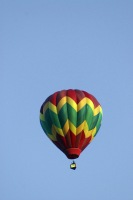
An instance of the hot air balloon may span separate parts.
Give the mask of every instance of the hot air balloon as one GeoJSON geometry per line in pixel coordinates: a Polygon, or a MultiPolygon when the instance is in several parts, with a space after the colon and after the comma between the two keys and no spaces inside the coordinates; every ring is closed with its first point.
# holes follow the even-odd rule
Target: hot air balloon
{"type": "MultiPolygon", "coordinates": [[[[50,140],[70,159],[75,159],[79,157],[81,153],[90,143],[96,135],[101,125],[102,115],[102,107],[94,96],[82,90],[77,90],[69,89],[67,90],[63,90],[56,92],[48,97],[42,105],[40,111],[40,121],[42,128],[50,140]]],[[[70,166],[70,168],[77,168],[74,161],[70,166]]]]}

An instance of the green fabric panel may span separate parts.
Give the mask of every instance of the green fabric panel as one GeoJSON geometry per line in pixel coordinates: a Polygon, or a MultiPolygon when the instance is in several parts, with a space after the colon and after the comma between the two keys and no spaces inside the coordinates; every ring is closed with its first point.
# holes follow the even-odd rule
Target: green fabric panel
{"type": "Polygon", "coordinates": [[[69,118],[70,122],[74,124],[74,126],[77,126],[77,113],[73,107],[69,104],[67,104],[68,120],[69,118]]]}
{"type": "Polygon", "coordinates": [[[95,116],[93,116],[93,120],[89,128],[90,128],[90,130],[94,129],[96,126],[99,116],[99,114],[95,116]]]}
{"type": "Polygon", "coordinates": [[[64,105],[61,109],[58,114],[58,116],[60,123],[62,130],[65,124],[68,119],[67,105],[68,104],[64,104],[64,105]]]}
{"type": "Polygon", "coordinates": [[[77,127],[83,123],[86,118],[86,104],[82,109],[77,112],[77,127]]]}
{"type": "Polygon", "coordinates": [[[53,122],[52,122],[50,114],[50,110],[48,108],[43,115],[44,115],[44,118],[47,123],[48,123],[49,127],[52,127],[53,122]]]}
{"type": "Polygon", "coordinates": [[[46,134],[52,134],[51,129],[51,128],[47,122],[43,121],[40,120],[41,125],[43,129],[46,134]]]}
{"type": "Polygon", "coordinates": [[[100,114],[99,112],[99,116],[96,126],[96,130],[97,130],[94,136],[95,137],[101,126],[102,116],[101,112],[100,114]]]}
{"type": "Polygon", "coordinates": [[[49,111],[49,118],[51,118],[51,120],[52,124],[59,128],[61,128],[61,125],[57,114],[50,110],[49,111]]]}
{"type": "Polygon", "coordinates": [[[96,127],[96,135],[101,125],[102,115],[101,111],[100,113],[99,113],[95,116],[93,116],[93,111],[91,107],[87,104],[80,110],[77,113],[75,110],[70,104],[66,103],[61,109],[58,114],[58,115],[51,110],[49,109],[48,108],[44,114],[45,121],[42,121],[40,118],[40,122],[43,129],[46,133],[52,134],[52,125],[54,125],[59,128],[63,129],[64,126],[67,120],[68,118],[72,124],[77,127],[84,122],[85,119],[88,125],[90,131],[96,127]]]}
{"type": "Polygon", "coordinates": [[[93,111],[91,107],[87,104],[86,107],[86,121],[88,125],[90,131],[92,129],[90,129],[93,119],[93,111]]]}
{"type": "Polygon", "coordinates": [[[101,124],[99,124],[99,126],[94,136],[94,138],[97,134],[101,126],[101,124]]]}

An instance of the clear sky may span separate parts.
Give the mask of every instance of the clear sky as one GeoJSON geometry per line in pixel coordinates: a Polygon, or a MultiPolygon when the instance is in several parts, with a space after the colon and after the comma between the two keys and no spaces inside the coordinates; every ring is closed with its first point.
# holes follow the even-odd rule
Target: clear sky
{"type": "Polygon", "coordinates": [[[133,121],[133,0],[70,0],[22,0],[0,0],[0,89],[1,93],[0,103],[1,107],[0,126],[0,200],[66,200],[70,199],[77,200],[85,199],[96,200],[133,200],[133,133],[132,129],[133,121]],[[76,161],[77,163],[77,170],[73,171],[69,169],[71,161],[67,159],[65,155],[53,145],[43,132],[39,120],[39,113],[40,107],[44,100],[55,91],[69,88],[83,89],[94,95],[102,105],[104,114],[103,119],[102,126],[97,136],[76,161]]]}

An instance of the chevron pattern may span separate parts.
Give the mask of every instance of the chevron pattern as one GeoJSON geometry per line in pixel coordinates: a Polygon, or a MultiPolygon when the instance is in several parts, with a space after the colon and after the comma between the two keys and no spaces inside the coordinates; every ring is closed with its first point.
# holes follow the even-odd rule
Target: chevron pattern
{"type": "Polygon", "coordinates": [[[57,92],[52,95],[48,97],[41,107],[40,112],[40,122],[43,129],[46,134],[52,141],[57,147],[65,153],[65,149],[72,148],[80,148],[82,152],[83,150],[92,140],[96,135],[101,125],[102,115],[102,109],[99,103],[94,96],[84,91],[76,90],[64,90],[57,92]]]}

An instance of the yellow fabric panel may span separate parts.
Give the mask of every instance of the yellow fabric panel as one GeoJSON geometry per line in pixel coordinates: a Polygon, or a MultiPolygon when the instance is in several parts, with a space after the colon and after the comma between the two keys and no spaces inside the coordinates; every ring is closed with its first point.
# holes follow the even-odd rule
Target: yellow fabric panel
{"type": "Polygon", "coordinates": [[[53,141],[57,141],[56,137],[54,135],[48,134],[46,135],[53,141]]]}
{"type": "Polygon", "coordinates": [[[94,105],[92,101],[88,98],[86,98],[86,103],[90,106],[93,111],[94,109],[94,105]]]}
{"type": "Polygon", "coordinates": [[[75,101],[71,98],[67,96],[65,97],[63,97],[59,102],[57,106],[58,113],[64,105],[66,103],[67,103],[72,106],[75,110],[76,112],[77,110],[77,105],[75,101]]]}
{"type": "Polygon", "coordinates": [[[84,128],[84,126],[85,120],[82,124],[77,127],[76,131],[76,135],[78,135],[84,128]]]}
{"type": "Polygon", "coordinates": [[[91,136],[92,134],[93,138],[96,132],[96,126],[95,128],[87,132],[86,130],[85,135],[86,139],[87,138],[91,136]]]}
{"type": "Polygon", "coordinates": [[[51,110],[55,113],[57,114],[57,107],[53,104],[50,102],[49,102],[48,106],[50,110],[51,110]]]}
{"type": "Polygon", "coordinates": [[[74,133],[75,136],[76,134],[76,128],[69,120],[69,126],[70,130],[74,133]]]}
{"type": "Polygon", "coordinates": [[[54,125],[54,127],[57,133],[62,136],[64,137],[64,133],[63,133],[62,129],[59,128],[54,125]]]}
{"type": "Polygon", "coordinates": [[[101,108],[100,104],[99,106],[94,109],[94,116],[95,116],[100,112],[101,108]]]}
{"type": "Polygon", "coordinates": [[[103,116],[103,114],[102,107],[100,105],[100,111],[103,116]]]}
{"type": "Polygon", "coordinates": [[[96,132],[96,126],[92,131],[92,135],[94,138],[94,136],[96,132]]]}
{"type": "Polygon", "coordinates": [[[48,108],[48,106],[49,102],[47,102],[43,107],[43,113],[45,113],[45,112],[48,108]]]}
{"type": "Polygon", "coordinates": [[[56,138],[56,131],[54,125],[52,125],[52,133],[56,138]]]}
{"type": "Polygon", "coordinates": [[[71,105],[73,108],[73,110],[74,108],[77,113],[77,104],[76,103],[72,98],[68,97],[67,98],[67,103],[71,105]]]}
{"type": "Polygon", "coordinates": [[[85,136],[87,139],[88,133],[89,128],[87,122],[85,120],[84,125],[84,130],[85,136]]]}
{"type": "Polygon", "coordinates": [[[81,110],[86,104],[86,97],[84,98],[79,102],[77,107],[77,111],[81,110]]]}
{"type": "Polygon", "coordinates": [[[64,135],[66,135],[69,129],[69,121],[67,120],[63,128],[64,135]]]}
{"type": "Polygon", "coordinates": [[[58,114],[60,110],[66,102],[66,97],[63,97],[59,102],[57,106],[58,114]]]}
{"type": "Polygon", "coordinates": [[[41,121],[45,121],[44,116],[41,112],[40,114],[40,117],[41,121]]]}

